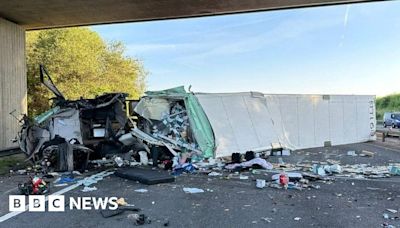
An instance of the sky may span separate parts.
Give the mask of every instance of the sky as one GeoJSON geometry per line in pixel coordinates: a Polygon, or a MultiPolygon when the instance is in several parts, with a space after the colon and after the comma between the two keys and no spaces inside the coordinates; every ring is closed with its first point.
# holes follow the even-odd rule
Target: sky
{"type": "Polygon", "coordinates": [[[257,91],[267,93],[302,94],[368,94],[380,96],[400,92],[400,13],[400,1],[380,2],[308,8],[195,18],[92,26],[106,41],[122,41],[126,46],[126,55],[140,60],[148,72],[147,90],[160,90],[182,85],[196,92],[228,92],[257,91]]]}

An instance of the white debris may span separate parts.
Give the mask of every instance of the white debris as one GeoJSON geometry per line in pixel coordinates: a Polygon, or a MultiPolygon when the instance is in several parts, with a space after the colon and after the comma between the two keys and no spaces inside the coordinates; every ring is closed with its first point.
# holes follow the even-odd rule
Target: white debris
{"type": "Polygon", "coordinates": [[[273,220],[273,218],[263,217],[261,219],[269,223],[273,220]]]}
{"type": "Polygon", "coordinates": [[[357,156],[356,152],[354,151],[348,151],[347,154],[349,156],[357,156]]]}
{"type": "Polygon", "coordinates": [[[266,181],[262,179],[256,179],[256,187],[261,189],[265,187],[266,185],[266,181]]]}
{"type": "Polygon", "coordinates": [[[114,160],[118,167],[121,167],[123,164],[124,163],[121,157],[115,157],[114,160]]]}
{"type": "Polygon", "coordinates": [[[385,209],[388,211],[392,213],[397,213],[397,210],[393,209],[385,209]]]}
{"type": "Polygon", "coordinates": [[[140,151],[138,152],[140,157],[140,161],[142,165],[148,165],[148,159],[147,152],[145,151],[140,151]]]}
{"type": "Polygon", "coordinates": [[[210,176],[222,176],[222,174],[214,171],[212,172],[211,172],[207,175],[210,176]]]}
{"type": "Polygon", "coordinates": [[[80,191],[85,192],[89,192],[97,190],[97,188],[95,186],[91,187],[86,186],[80,191]]]}
{"type": "Polygon", "coordinates": [[[294,220],[297,221],[301,220],[301,217],[295,217],[294,220]]]}
{"type": "Polygon", "coordinates": [[[81,172],[77,171],[73,171],[71,172],[75,175],[82,175],[81,172]]]}
{"type": "Polygon", "coordinates": [[[204,190],[203,189],[195,188],[183,188],[183,191],[186,193],[204,193],[204,190]]]}
{"type": "Polygon", "coordinates": [[[341,166],[339,164],[335,164],[333,165],[328,166],[330,165],[328,165],[324,166],[324,170],[329,173],[341,173],[342,171],[341,166]]]}
{"type": "Polygon", "coordinates": [[[136,191],[134,192],[145,193],[149,191],[146,189],[137,189],[133,191],[136,191]]]}

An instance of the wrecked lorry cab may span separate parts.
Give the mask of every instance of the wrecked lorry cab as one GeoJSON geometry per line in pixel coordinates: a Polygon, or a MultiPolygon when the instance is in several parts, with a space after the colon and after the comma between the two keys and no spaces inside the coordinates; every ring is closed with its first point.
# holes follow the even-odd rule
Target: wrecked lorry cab
{"type": "Polygon", "coordinates": [[[84,170],[90,156],[93,151],[100,152],[99,157],[109,152],[110,145],[120,149],[116,139],[126,127],[127,119],[125,111],[125,100],[128,95],[124,93],[111,93],[102,95],[92,99],[66,100],[62,93],[56,87],[44,67],[40,65],[40,78],[42,83],[54,93],[53,103],[53,107],[49,110],[31,119],[23,117],[23,125],[19,134],[19,143],[21,150],[25,152],[29,159],[35,162],[41,161],[42,166],[55,168],[59,171],[70,171],[78,168],[84,170]]]}

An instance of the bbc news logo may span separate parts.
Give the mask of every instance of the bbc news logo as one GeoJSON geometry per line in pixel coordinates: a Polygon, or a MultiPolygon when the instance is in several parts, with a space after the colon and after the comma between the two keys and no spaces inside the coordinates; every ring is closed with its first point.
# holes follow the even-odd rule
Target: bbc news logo
{"type": "MultiPolygon", "coordinates": [[[[106,197],[102,198],[92,197],[69,197],[69,205],[66,207],[70,210],[93,210],[91,209],[100,210],[115,210],[118,208],[117,197],[106,197]]],[[[46,197],[43,195],[29,195],[28,198],[28,211],[33,212],[46,212],[46,197]]],[[[66,210],[65,201],[65,197],[62,195],[49,195],[47,199],[47,208],[49,212],[63,212],[66,210]]],[[[9,212],[19,212],[26,211],[26,195],[9,195],[9,212]]]]}

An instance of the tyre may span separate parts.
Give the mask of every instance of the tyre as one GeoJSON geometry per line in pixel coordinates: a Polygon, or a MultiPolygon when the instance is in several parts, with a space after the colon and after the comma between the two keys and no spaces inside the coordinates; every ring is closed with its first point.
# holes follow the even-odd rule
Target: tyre
{"type": "Polygon", "coordinates": [[[383,122],[383,127],[386,128],[387,126],[385,122],[383,122]]]}
{"type": "Polygon", "coordinates": [[[392,127],[392,128],[396,128],[396,126],[393,122],[392,127]]]}

